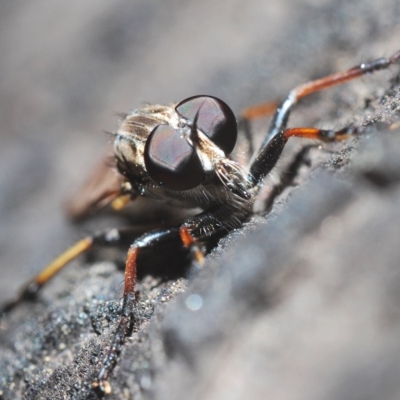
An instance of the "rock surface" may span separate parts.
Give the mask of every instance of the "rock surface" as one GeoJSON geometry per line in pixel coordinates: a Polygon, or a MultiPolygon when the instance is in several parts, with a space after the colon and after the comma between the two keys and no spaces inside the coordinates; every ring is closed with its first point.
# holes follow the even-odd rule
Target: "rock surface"
{"type": "MultiPolygon", "coordinates": [[[[311,97],[298,106],[289,125],[338,128],[352,123],[365,128],[361,136],[343,143],[309,148],[307,165],[302,166],[292,185],[278,196],[270,213],[256,216],[241,229],[232,233],[209,255],[204,269],[190,278],[167,280],[148,275],[139,282],[135,329],[126,344],[110,380],[113,390],[110,399],[399,399],[400,331],[400,211],[400,112],[399,67],[395,67],[311,97]]],[[[399,50],[399,4],[395,1],[299,1],[246,2],[229,1],[217,7],[210,1],[199,3],[118,0],[111,5],[105,1],[68,2],[68,6],[40,1],[28,6],[19,2],[2,4],[0,15],[1,80],[0,136],[0,234],[1,302],[13,296],[18,286],[83,233],[125,223],[122,217],[104,216],[77,227],[62,221],[59,204],[101,154],[104,139],[97,132],[116,129],[112,113],[136,108],[143,101],[169,103],[201,92],[224,98],[236,112],[252,103],[282,97],[296,84],[399,50]]],[[[91,386],[118,319],[123,276],[114,260],[124,257],[122,252],[115,255],[94,253],[88,260],[77,260],[44,288],[36,302],[22,305],[3,320],[0,326],[0,399],[97,399],[91,386]]],[[[304,143],[294,140],[282,158],[279,169],[267,181],[270,186],[277,182],[304,143]]],[[[260,121],[253,126],[258,138],[267,128],[268,121],[260,121]]]]}

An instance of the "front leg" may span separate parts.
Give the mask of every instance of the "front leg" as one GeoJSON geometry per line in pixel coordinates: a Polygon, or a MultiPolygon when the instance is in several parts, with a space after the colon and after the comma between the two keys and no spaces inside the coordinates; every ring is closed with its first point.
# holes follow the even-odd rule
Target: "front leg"
{"type": "MultiPolygon", "coordinates": [[[[368,63],[363,63],[348,70],[330,75],[301,85],[292,90],[276,111],[267,135],[256,158],[250,167],[249,179],[253,187],[259,186],[268,174],[276,164],[280,156],[287,141],[291,137],[299,137],[319,140],[329,142],[346,139],[351,134],[358,133],[351,127],[347,127],[337,131],[312,128],[298,128],[286,129],[289,117],[292,110],[299,100],[311,94],[352,80],[369,73],[389,68],[391,65],[400,63],[400,51],[388,58],[380,58],[368,63]]],[[[253,112],[255,113],[247,112],[247,118],[252,119],[260,116],[262,113],[253,112]]],[[[257,111],[258,107],[252,107],[257,111]]],[[[264,109],[259,107],[261,111],[264,109]]]]}
{"type": "Polygon", "coordinates": [[[239,219],[248,214],[226,207],[219,207],[212,211],[205,212],[190,218],[182,224],[171,228],[155,231],[144,235],[133,242],[128,251],[125,268],[125,279],[122,310],[120,319],[107,354],[103,361],[101,369],[95,382],[93,382],[93,387],[105,394],[111,393],[112,388],[109,382],[109,377],[117,362],[117,358],[129,333],[132,322],[135,299],[135,287],[138,265],[138,261],[145,261],[145,252],[162,252],[163,248],[175,248],[180,245],[182,258],[189,254],[192,266],[199,269],[202,265],[205,253],[215,246],[217,240],[229,232],[239,219]]]}

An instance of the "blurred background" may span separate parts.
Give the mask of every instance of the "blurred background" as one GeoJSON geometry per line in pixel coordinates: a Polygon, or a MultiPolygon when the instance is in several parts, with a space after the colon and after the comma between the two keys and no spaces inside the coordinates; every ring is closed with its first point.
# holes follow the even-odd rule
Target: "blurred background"
{"type": "MultiPolygon", "coordinates": [[[[103,132],[116,130],[118,120],[117,113],[131,110],[144,102],[163,103],[178,101],[195,94],[208,94],[223,98],[237,114],[243,107],[262,101],[280,99],[296,84],[355,64],[366,59],[389,55],[400,47],[400,3],[396,0],[369,1],[305,0],[261,0],[215,2],[210,0],[196,1],[114,0],[59,1],[41,0],[30,2],[16,0],[12,2],[0,1],[0,302],[13,295],[18,286],[66,247],[86,233],[86,229],[77,228],[66,222],[61,205],[101,157],[105,145],[109,139],[103,132]]],[[[318,116],[311,114],[306,123],[319,125],[318,116]]],[[[332,103],[332,118],[336,112],[332,103]]]]}
{"type": "MultiPolygon", "coordinates": [[[[389,56],[400,49],[400,2],[396,0],[227,0],[223,1],[144,0],[26,1],[0,2],[0,302],[12,297],[20,285],[76,240],[100,227],[112,227],[123,223],[120,217],[102,216],[77,227],[66,219],[62,205],[101,158],[110,137],[103,133],[118,127],[118,113],[128,112],[144,103],[171,103],[199,93],[222,97],[238,115],[242,108],[267,100],[281,99],[297,84],[383,56],[389,56]]],[[[149,367],[149,360],[160,367],[154,398],[185,398],[197,388],[198,398],[244,398],[250,386],[259,397],[310,399],[398,399],[400,294],[398,242],[398,152],[386,157],[398,139],[395,130],[384,147],[377,139],[385,141],[389,135],[372,135],[377,123],[364,138],[336,146],[313,150],[311,171],[306,170],[298,182],[314,177],[288,200],[279,203],[264,228],[247,235],[241,230],[224,255],[217,251],[209,258],[211,267],[189,283],[189,289],[169,308],[165,303],[186,287],[183,279],[157,287],[150,280],[140,283],[142,305],[149,291],[158,301],[152,321],[127,341],[123,358],[115,370],[115,398],[131,398],[149,388],[149,376],[158,368],[149,367]],[[365,183],[364,176],[374,162],[394,175],[385,189],[365,183]],[[195,315],[184,298],[192,293],[203,295],[204,308],[195,315]],[[371,144],[359,166],[352,158],[363,139],[371,144]],[[340,229],[335,231],[335,212],[340,205],[340,229]],[[336,180],[325,170],[336,171],[336,180]],[[187,368],[190,360],[196,368],[187,368]]],[[[59,288],[49,285],[47,300],[22,307],[8,321],[9,327],[2,341],[0,378],[9,379],[10,399],[48,385],[51,394],[57,383],[60,398],[89,389],[97,361],[87,356],[109,346],[107,334],[97,336],[87,320],[80,322],[81,314],[100,318],[94,299],[117,299],[115,288],[122,279],[111,266],[109,276],[100,269],[91,276],[76,264],[81,283],[65,276],[58,280],[59,288]],[[85,309],[88,301],[93,303],[94,312],[85,309]],[[52,312],[53,297],[58,314],[52,312]]],[[[395,67],[311,97],[300,104],[289,123],[335,129],[357,119],[359,126],[391,105],[391,118],[398,121],[399,91],[386,95],[390,103],[379,102],[399,68],[395,67]]],[[[257,122],[256,132],[265,133],[268,121],[257,122]]]]}

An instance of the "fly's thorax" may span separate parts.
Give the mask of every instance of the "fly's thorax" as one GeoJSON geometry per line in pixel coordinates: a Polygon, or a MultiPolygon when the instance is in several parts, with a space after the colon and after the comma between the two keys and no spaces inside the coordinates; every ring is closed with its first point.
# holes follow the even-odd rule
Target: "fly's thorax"
{"type": "Polygon", "coordinates": [[[155,127],[161,124],[168,124],[175,119],[176,114],[172,106],[152,105],[148,105],[133,111],[122,121],[115,135],[114,144],[114,153],[118,170],[122,174],[130,181],[134,188],[136,183],[144,183],[150,181],[144,163],[144,151],[147,138],[155,127]]]}

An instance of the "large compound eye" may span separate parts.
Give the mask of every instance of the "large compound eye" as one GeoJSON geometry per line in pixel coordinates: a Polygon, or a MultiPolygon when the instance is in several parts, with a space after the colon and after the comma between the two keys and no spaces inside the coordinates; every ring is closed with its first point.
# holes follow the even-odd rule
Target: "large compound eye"
{"type": "Polygon", "coordinates": [[[221,100],[217,98],[209,96],[195,96],[184,100],[177,105],[175,109],[180,116],[192,123],[197,116],[196,127],[209,137],[213,142],[225,152],[225,154],[229,154],[233,149],[236,143],[237,137],[237,126],[235,117],[228,105],[221,100]]]}
{"type": "Polygon", "coordinates": [[[178,191],[191,189],[201,184],[204,178],[204,173],[202,165],[195,149],[173,128],[168,125],[158,125],[150,134],[145,145],[144,158],[145,164],[149,177],[155,182],[170,190],[178,191]]]}

